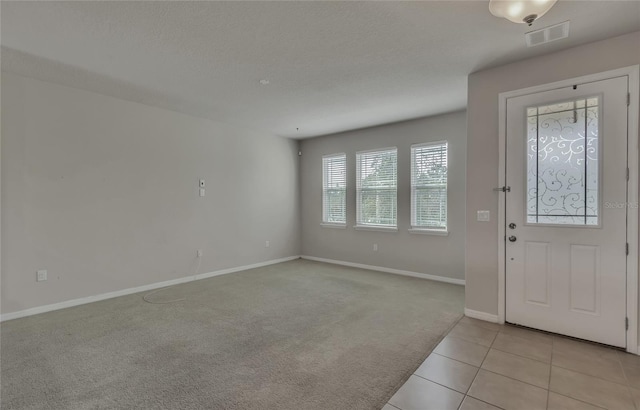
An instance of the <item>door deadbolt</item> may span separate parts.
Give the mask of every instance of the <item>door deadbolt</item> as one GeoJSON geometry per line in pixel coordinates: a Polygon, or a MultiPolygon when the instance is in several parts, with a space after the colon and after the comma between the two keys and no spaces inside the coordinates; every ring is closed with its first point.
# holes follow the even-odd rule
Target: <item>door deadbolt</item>
{"type": "Polygon", "coordinates": [[[508,225],[511,230],[512,228],[512,230],[516,228],[516,224],[515,223],[511,223],[508,225]]]}
{"type": "Polygon", "coordinates": [[[509,238],[508,238],[510,242],[514,242],[518,239],[516,237],[512,235],[513,236],[509,236],[509,238]]]}

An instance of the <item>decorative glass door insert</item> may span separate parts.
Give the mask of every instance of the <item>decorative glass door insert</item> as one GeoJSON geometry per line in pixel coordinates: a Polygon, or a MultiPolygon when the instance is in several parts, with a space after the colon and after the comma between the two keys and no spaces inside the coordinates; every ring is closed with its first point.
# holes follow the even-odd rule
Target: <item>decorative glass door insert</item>
{"type": "Polygon", "coordinates": [[[593,96],[548,105],[527,107],[527,187],[526,192],[527,214],[527,224],[599,226],[599,181],[600,177],[599,154],[599,122],[600,110],[599,97],[593,96]]]}

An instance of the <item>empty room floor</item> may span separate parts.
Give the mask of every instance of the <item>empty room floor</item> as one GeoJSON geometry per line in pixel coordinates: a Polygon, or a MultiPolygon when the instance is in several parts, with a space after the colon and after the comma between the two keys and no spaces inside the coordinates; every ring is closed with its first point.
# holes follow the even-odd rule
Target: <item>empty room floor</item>
{"type": "Polygon", "coordinates": [[[562,410],[575,409],[640,409],[640,357],[602,346],[512,326],[503,326],[464,317],[453,329],[390,400],[383,410],[404,410],[449,409],[472,410],[511,409],[531,410],[544,409],[562,410]]]}
{"type": "Polygon", "coordinates": [[[5,322],[1,326],[2,409],[83,409],[92,408],[127,409],[380,409],[462,316],[464,295],[462,286],[409,277],[302,260],[288,262],[182,284],[148,296],[157,305],[143,301],[144,294],[135,294],[5,322]],[[174,303],[161,304],[175,299],[184,299],[174,303]]]}

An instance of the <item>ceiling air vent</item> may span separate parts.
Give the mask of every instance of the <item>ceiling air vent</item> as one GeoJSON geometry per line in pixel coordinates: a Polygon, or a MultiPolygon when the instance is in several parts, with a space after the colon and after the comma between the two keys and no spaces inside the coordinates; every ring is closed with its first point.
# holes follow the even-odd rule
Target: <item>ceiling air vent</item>
{"type": "Polygon", "coordinates": [[[527,46],[531,47],[547,43],[568,37],[570,21],[565,21],[565,22],[550,26],[537,30],[526,33],[525,35],[527,46]]]}

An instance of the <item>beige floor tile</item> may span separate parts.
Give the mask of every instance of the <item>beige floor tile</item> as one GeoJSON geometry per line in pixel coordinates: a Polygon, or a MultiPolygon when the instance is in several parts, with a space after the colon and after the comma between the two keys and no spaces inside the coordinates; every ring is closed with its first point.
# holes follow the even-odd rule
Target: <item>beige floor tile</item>
{"type": "Polygon", "coordinates": [[[601,410],[601,407],[597,407],[587,403],[582,402],[550,391],[548,401],[548,410],[601,410]]]}
{"type": "Polygon", "coordinates": [[[635,403],[636,407],[636,408],[640,409],[640,389],[638,389],[631,387],[630,389],[632,397],[635,403]]]}
{"type": "Polygon", "coordinates": [[[436,348],[434,352],[443,356],[453,359],[478,367],[481,365],[489,348],[484,346],[453,337],[447,336],[436,348]]]}
{"type": "Polygon", "coordinates": [[[388,402],[390,404],[402,410],[456,410],[462,401],[464,395],[442,386],[414,375],[413,374],[388,402]]]}
{"type": "Polygon", "coordinates": [[[512,336],[522,338],[528,340],[546,344],[553,344],[553,335],[532,329],[511,325],[507,325],[500,331],[503,333],[512,336]]]}
{"type": "Polygon", "coordinates": [[[458,322],[461,323],[468,324],[477,326],[485,328],[489,330],[496,331],[500,331],[506,326],[482,320],[479,320],[465,316],[458,322]]]}
{"type": "Polygon", "coordinates": [[[492,343],[498,331],[491,330],[481,327],[464,323],[459,323],[450,331],[449,336],[455,337],[489,347],[492,343]]]}
{"type": "Polygon", "coordinates": [[[552,344],[553,340],[553,336],[545,333],[520,327],[510,325],[506,325],[501,331],[503,333],[512,336],[523,338],[527,340],[547,344],[552,344]]]}
{"type": "Polygon", "coordinates": [[[625,374],[624,373],[616,351],[611,352],[611,349],[607,349],[595,346],[582,346],[576,342],[558,349],[558,343],[554,342],[552,365],[576,371],[588,375],[597,377],[622,384],[626,384],[625,374]],[[574,348],[569,348],[572,344],[574,348]]]}
{"type": "Polygon", "coordinates": [[[433,352],[415,372],[416,375],[427,379],[462,393],[466,393],[476,375],[478,368],[434,353],[433,352]]]}
{"type": "Polygon", "coordinates": [[[579,341],[559,336],[555,336],[553,344],[554,348],[554,352],[577,352],[594,356],[608,358],[614,360],[620,361],[621,352],[615,349],[591,343],[579,341]]]}
{"type": "Polygon", "coordinates": [[[492,348],[532,359],[542,361],[547,363],[551,363],[552,345],[547,343],[534,340],[530,340],[502,333],[499,333],[496,338],[492,346],[492,348]]]}
{"type": "Polygon", "coordinates": [[[634,354],[623,352],[619,352],[619,353],[618,357],[622,364],[625,365],[631,365],[640,366],[640,356],[634,354]]]}
{"type": "Polygon", "coordinates": [[[640,366],[624,364],[623,366],[624,372],[626,376],[626,379],[629,385],[630,386],[636,389],[640,389],[640,366]]]}
{"type": "Polygon", "coordinates": [[[466,396],[459,410],[500,410],[499,408],[487,403],[481,401],[469,396],[466,396]]]}
{"type": "Polygon", "coordinates": [[[483,369],[491,371],[524,382],[546,389],[548,389],[550,372],[550,365],[543,362],[504,352],[492,348],[487,355],[482,365],[483,369]]]}
{"type": "Polygon", "coordinates": [[[399,410],[395,407],[394,407],[391,405],[387,403],[381,410],[399,410]]]}
{"type": "Polygon", "coordinates": [[[481,369],[473,383],[468,393],[472,397],[505,409],[522,409],[535,410],[539,409],[544,410],[547,404],[547,390],[543,389],[481,369]]]}
{"type": "Polygon", "coordinates": [[[612,410],[619,409],[634,409],[634,403],[628,388],[625,386],[570,370],[552,366],[551,375],[550,390],[557,393],[582,401],[612,410]]]}

